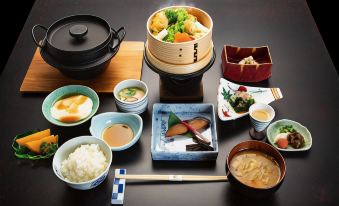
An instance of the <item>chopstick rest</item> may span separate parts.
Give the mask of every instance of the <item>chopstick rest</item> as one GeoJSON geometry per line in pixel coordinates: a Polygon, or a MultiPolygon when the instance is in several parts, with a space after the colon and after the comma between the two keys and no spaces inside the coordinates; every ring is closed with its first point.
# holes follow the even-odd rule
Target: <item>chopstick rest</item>
{"type": "Polygon", "coordinates": [[[112,193],[111,204],[115,205],[118,204],[123,204],[124,199],[125,185],[126,179],[118,178],[116,177],[119,175],[125,175],[126,173],[126,169],[115,169],[115,177],[113,183],[113,188],[112,193]]]}

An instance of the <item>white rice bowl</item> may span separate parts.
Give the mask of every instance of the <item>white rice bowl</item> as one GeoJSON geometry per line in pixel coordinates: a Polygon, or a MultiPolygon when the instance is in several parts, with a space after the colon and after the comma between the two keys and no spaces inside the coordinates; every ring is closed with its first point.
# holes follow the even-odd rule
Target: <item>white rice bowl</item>
{"type": "Polygon", "coordinates": [[[67,159],[63,160],[61,163],[61,173],[66,180],[77,183],[84,182],[91,180],[97,177],[104,172],[108,165],[106,157],[98,144],[86,144],[79,147],[75,149],[75,151],[70,154],[67,159]]]}

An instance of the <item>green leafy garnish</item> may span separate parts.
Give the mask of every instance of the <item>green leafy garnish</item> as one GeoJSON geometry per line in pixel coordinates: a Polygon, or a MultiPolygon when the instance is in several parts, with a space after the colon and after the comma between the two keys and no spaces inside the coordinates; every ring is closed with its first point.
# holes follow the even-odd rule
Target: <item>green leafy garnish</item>
{"type": "Polygon", "coordinates": [[[35,133],[39,132],[39,130],[31,130],[33,131],[26,132],[26,133],[15,136],[12,143],[12,147],[14,151],[15,156],[22,159],[30,159],[32,160],[45,159],[49,158],[55,154],[55,153],[58,148],[58,144],[54,143],[50,144],[48,143],[44,143],[39,147],[43,150],[40,151],[43,151],[42,154],[37,154],[31,151],[27,148],[18,144],[15,139],[19,139],[35,133]]]}
{"type": "Polygon", "coordinates": [[[41,150],[43,155],[47,155],[51,154],[53,155],[56,151],[58,149],[58,145],[55,143],[47,143],[45,142],[41,144],[40,149],[41,150]]]}
{"type": "MultiPolygon", "coordinates": [[[[168,128],[172,128],[171,127],[182,122],[179,117],[172,112],[170,112],[168,120],[168,128]]],[[[195,135],[192,132],[188,131],[188,132],[182,135],[192,138],[195,135]]]]}
{"type": "Polygon", "coordinates": [[[127,88],[128,91],[125,93],[125,95],[131,97],[135,95],[137,90],[134,88],[127,88]]]}
{"type": "Polygon", "coordinates": [[[230,95],[230,91],[226,91],[224,87],[223,90],[221,94],[223,95],[224,99],[228,101],[232,95],[231,93],[230,95]]]}
{"type": "Polygon", "coordinates": [[[168,122],[168,128],[170,128],[175,125],[179,123],[181,123],[181,121],[179,117],[177,116],[172,112],[170,112],[168,122]]]}
{"type": "Polygon", "coordinates": [[[286,125],[284,126],[279,129],[279,133],[292,133],[297,131],[293,128],[293,126],[292,125],[286,125]]]}

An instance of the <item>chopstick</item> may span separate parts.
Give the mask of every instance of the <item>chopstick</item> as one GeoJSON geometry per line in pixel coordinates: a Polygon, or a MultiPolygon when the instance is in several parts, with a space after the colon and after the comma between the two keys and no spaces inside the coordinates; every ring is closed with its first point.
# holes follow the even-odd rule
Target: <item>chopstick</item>
{"type": "Polygon", "coordinates": [[[228,180],[227,176],[214,176],[194,175],[133,175],[117,174],[116,173],[115,178],[125,179],[136,180],[144,180],[163,181],[226,181],[228,180]]]}

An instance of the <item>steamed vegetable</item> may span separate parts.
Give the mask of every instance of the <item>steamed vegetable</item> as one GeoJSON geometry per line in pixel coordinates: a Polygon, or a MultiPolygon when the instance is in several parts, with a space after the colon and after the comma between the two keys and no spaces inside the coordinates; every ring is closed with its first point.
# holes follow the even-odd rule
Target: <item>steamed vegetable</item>
{"type": "Polygon", "coordinates": [[[152,33],[157,36],[157,38],[167,42],[176,43],[184,42],[193,40],[201,37],[207,33],[208,29],[198,22],[196,17],[188,13],[188,11],[184,8],[179,8],[177,9],[167,9],[158,13],[153,17],[150,29],[151,29],[152,33]]]}
{"type": "Polygon", "coordinates": [[[170,24],[174,24],[177,20],[178,16],[176,11],[172,9],[167,9],[166,11],[165,9],[165,14],[168,20],[169,25],[170,24]]]}
{"type": "Polygon", "coordinates": [[[161,40],[166,36],[168,35],[168,31],[165,29],[162,30],[162,31],[157,34],[156,38],[160,40],[161,40]]]}
{"type": "Polygon", "coordinates": [[[167,18],[165,14],[165,12],[160,12],[155,15],[155,16],[152,20],[151,27],[150,27],[153,33],[153,34],[157,34],[163,30],[164,29],[166,29],[169,23],[167,18]]]}
{"type": "Polygon", "coordinates": [[[183,25],[179,24],[174,24],[167,28],[168,33],[162,40],[164,41],[171,42],[173,43],[175,38],[175,34],[179,32],[179,33],[183,32],[184,28],[183,29],[183,25]]]}
{"type": "Polygon", "coordinates": [[[174,43],[186,42],[189,41],[193,40],[187,33],[183,33],[177,32],[174,37],[174,43]]]}

